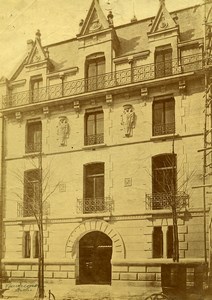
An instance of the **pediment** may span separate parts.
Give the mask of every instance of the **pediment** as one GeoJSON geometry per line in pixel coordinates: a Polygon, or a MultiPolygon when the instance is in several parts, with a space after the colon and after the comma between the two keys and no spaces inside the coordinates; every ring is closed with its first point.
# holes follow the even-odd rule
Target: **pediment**
{"type": "Polygon", "coordinates": [[[32,64],[41,62],[46,60],[47,58],[46,52],[44,50],[39,39],[36,38],[33,46],[26,62],[26,64],[32,64]]]}
{"type": "Polygon", "coordinates": [[[161,1],[161,4],[158,12],[154,20],[151,28],[150,33],[151,34],[157,33],[168,29],[177,28],[177,24],[176,23],[166,8],[164,1],[161,1]]]}
{"type": "Polygon", "coordinates": [[[90,8],[86,18],[82,26],[79,34],[80,36],[90,34],[94,32],[97,32],[106,29],[110,27],[108,21],[105,16],[99,4],[98,0],[93,0],[93,1],[90,8]]]}

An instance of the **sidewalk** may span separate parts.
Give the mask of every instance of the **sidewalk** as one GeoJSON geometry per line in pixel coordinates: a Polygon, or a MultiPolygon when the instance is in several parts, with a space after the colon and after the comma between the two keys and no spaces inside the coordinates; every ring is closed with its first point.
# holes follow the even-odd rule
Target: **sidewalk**
{"type": "MultiPolygon", "coordinates": [[[[148,296],[154,293],[160,293],[162,288],[158,287],[137,287],[128,285],[119,287],[115,286],[101,285],[82,285],[74,286],[58,284],[58,285],[51,286],[51,291],[54,295],[56,300],[129,300],[144,300],[148,296]]],[[[13,300],[33,300],[37,290],[29,291],[10,291],[5,291],[4,299],[13,300]]],[[[202,298],[198,295],[189,295],[185,300],[198,300],[202,299],[207,300],[212,300],[212,294],[206,295],[202,298]]],[[[47,300],[48,298],[48,289],[47,287],[46,292],[47,300]]],[[[53,297],[49,299],[54,300],[53,297]]],[[[179,300],[184,300],[183,298],[179,300]]]]}

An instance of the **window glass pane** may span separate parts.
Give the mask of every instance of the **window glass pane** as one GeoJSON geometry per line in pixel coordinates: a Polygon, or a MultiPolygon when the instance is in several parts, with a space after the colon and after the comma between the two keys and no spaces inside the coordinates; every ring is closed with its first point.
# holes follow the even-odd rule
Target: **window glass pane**
{"type": "Polygon", "coordinates": [[[24,257],[26,258],[30,258],[31,247],[31,243],[30,232],[25,232],[24,235],[24,257]]]}
{"type": "Polygon", "coordinates": [[[98,75],[104,74],[105,72],[105,61],[103,60],[104,61],[99,61],[97,65],[98,70],[97,71],[98,75]]]}
{"type": "Polygon", "coordinates": [[[163,123],[164,119],[163,114],[163,103],[161,102],[157,102],[159,103],[155,103],[154,106],[154,124],[159,124],[163,123]]]}
{"type": "Polygon", "coordinates": [[[96,132],[97,134],[105,132],[104,131],[104,118],[103,113],[100,113],[96,115],[96,132]]]}
{"type": "Polygon", "coordinates": [[[161,155],[154,158],[153,159],[153,193],[171,193],[176,187],[176,156],[171,154],[169,155],[161,155]],[[174,170],[173,168],[174,165],[174,170]]]}
{"type": "Polygon", "coordinates": [[[166,124],[170,123],[174,123],[175,119],[174,106],[174,101],[169,101],[165,103],[165,122],[166,124]]]}
{"type": "Polygon", "coordinates": [[[100,177],[96,177],[95,180],[95,197],[98,198],[103,198],[104,196],[104,176],[98,176],[100,177]]]}
{"type": "Polygon", "coordinates": [[[86,127],[87,131],[87,135],[91,135],[95,134],[95,116],[94,114],[90,114],[89,116],[88,114],[87,121],[87,129],[86,127]]]}
{"type": "Polygon", "coordinates": [[[173,226],[168,226],[167,237],[167,258],[172,258],[173,256],[173,226]]]}
{"type": "Polygon", "coordinates": [[[86,189],[85,194],[85,198],[94,198],[94,178],[90,177],[87,177],[86,180],[86,187],[85,187],[86,189]]]}
{"type": "Polygon", "coordinates": [[[97,76],[97,67],[96,62],[90,62],[88,66],[88,77],[97,76]]]}

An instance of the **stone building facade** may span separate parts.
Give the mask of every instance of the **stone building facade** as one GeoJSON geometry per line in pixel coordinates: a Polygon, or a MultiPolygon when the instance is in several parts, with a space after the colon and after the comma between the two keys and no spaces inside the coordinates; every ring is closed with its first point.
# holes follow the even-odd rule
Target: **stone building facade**
{"type": "Polygon", "coordinates": [[[114,27],[112,12],[105,16],[98,1],[93,0],[85,20],[80,22],[79,33],[76,38],[46,46],[42,45],[40,31],[36,33],[35,40],[27,40],[27,55],[10,79],[3,78],[0,84],[2,99],[1,115],[2,139],[2,189],[4,236],[3,257],[4,275],[12,280],[36,280],[38,267],[38,228],[33,212],[29,210],[31,202],[36,203],[39,191],[39,179],[41,175],[47,198],[43,206],[44,216],[44,234],[45,280],[53,282],[59,280],[72,284],[119,284],[129,282],[140,285],[160,285],[160,263],[173,261],[173,225],[172,214],[169,204],[170,187],[175,189],[179,208],[178,213],[179,253],[181,261],[204,261],[203,206],[201,189],[192,189],[202,183],[202,154],[197,151],[202,147],[204,122],[203,113],[204,106],[203,25],[203,7],[199,5],[169,13],[164,1],[160,1],[160,7],[155,17],[137,21],[135,17],[130,24],[114,27]]]}

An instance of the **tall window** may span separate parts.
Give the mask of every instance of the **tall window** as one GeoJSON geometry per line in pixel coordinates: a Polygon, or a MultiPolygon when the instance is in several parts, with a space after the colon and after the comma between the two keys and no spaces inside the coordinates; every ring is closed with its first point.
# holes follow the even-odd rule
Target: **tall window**
{"type": "Polygon", "coordinates": [[[167,258],[172,258],[173,256],[173,226],[168,226],[167,235],[167,258]]]}
{"type": "Polygon", "coordinates": [[[169,98],[161,101],[157,100],[153,102],[153,136],[169,134],[171,134],[175,132],[175,102],[173,98],[169,98]]]}
{"type": "Polygon", "coordinates": [[[37,152],[41,150],[42,144],[42,124],[40,120],[31,120],[27,122],[26,133],[26,144],[25,149],[26,147],[26,153],[35,152],[37,152]]]}
{"type": "Polygon", "coordinates": [[[39,256],[39,232],[37,231],[35,231],[33,237],[33,256],[34,258],[38,258],[39,256]]]}
{"type": "Polygon", "coordinates": [[[23,257],[26,258],[30,258],[31,254],[31,242],[30,231],[26,231],[24,232],[23,241],[23,257]]]}
{"type": "Polygon", "coordinates": [[[161,226],[157,226],[159,227],[154,227],[153,230],[153,238],[152,236],[153,242],[153,258],[162,258],[163,256],[163,234],[161,226]]]}
{"type": "Polygon", "coordinates": [[[99,212],[104,211],[105,207],[104,200],[104,163],[94,163],[92,164],[86,165],[84,169],[85,182],[84,187],[84,195],[83,212],[86,213],[99,212]]]}
{"type": "Polygon", "coordinates": [[[85,145],[89,145],[100,144],[104,142],[104,115],[102,110],[95,110],[97,111],[87,112],[85,115],[85,145]]]}
{"type": "Polygon", "coordinates": [[[25,171],[24,174],[24,197],[23,216],[25,217],[34,216],[34,214],[38,212],[40,199],[41,195],[40,191],[41,185],[41,173],[39,169],[35,169],[33,170],[25,171]]]}
{"type": "Polygon", "coordinates": [[[105,75],[104,77],[105,71],[105,57],[101,54],[94,54],[90,56],[89,56],[86,61],[86,70],[87,86],[87,90],[90,91],[96,90],[104,88],[105,82],[105,75]]]}
{"type": "Polygon", "coordinates": [[[32,78],[31,81],[31,102],[37,102],[42,100],[42,89],[41,89],[43,86],[43,79],[40,77],[36,78],[32,78]]]}
{"type": "Polygon", "coordinates": [[[172,49],[170,48],[163,50],[156,50],[155,55],[155,77],[158,78],[172,75],[172,49]]]}
{"type": "Polygon", "coordinates": [[[153,185],[152,187],[153,193],[152,202],[153,200],[152,207],[154,209],[160,209],[167,208],[168,205],[169,207],[169,197],[172,193],[176,191],[176,155],[174,154],[161,154],[163,155],[159,155],[152,158],[152,177],[153,175],[152,181],[153,185]]]}

